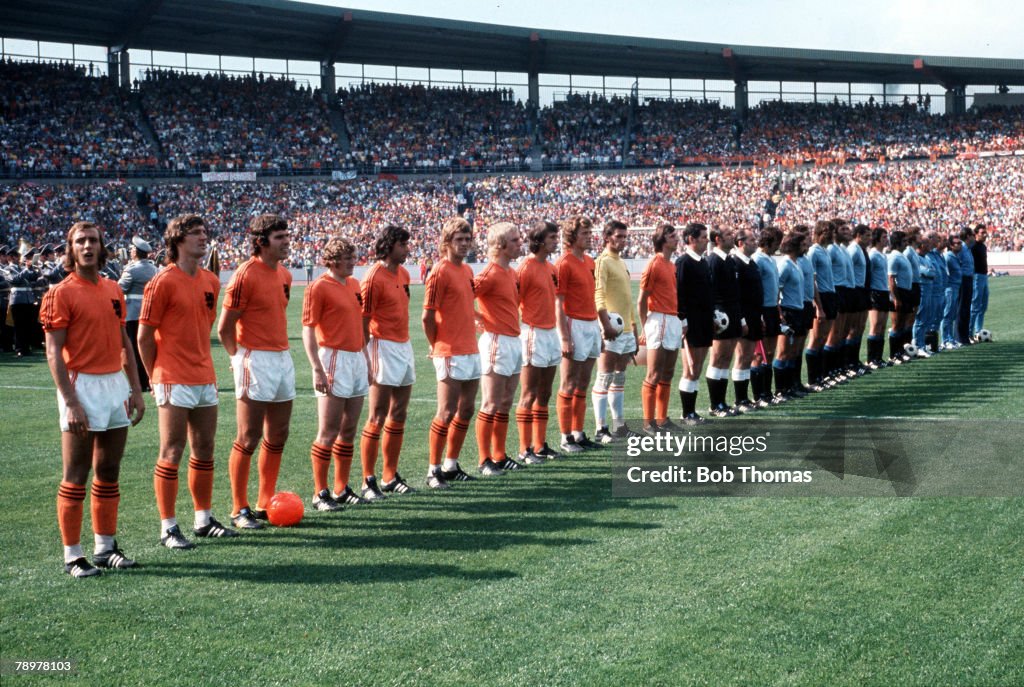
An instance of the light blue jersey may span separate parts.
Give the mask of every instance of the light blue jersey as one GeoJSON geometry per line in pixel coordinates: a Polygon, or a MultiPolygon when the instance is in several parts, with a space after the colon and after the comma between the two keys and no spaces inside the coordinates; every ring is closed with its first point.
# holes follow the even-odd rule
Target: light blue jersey
{"type": "Polygon", "coordinates": [[[803,309],[804,280],[803,272],[795,262],[787,257],[784,261],[778,277],[779,285],[780,303],[782,307],[797,310],[803,309]]]}
{"type": "Polygon", "coordinates": [[[835,286],[830,257],[826,249],[818,244],[813,244],[807,254],[813,266],[814,274],[814,279],[818,292],[823,293],[831,293],[835,292],[835,286]]]}
{"type": "Polygon", "coordinates": [[[888,256],[888,263],[887,274],[895,277],[896,284],[897,288],[911,290],[913,274],[910,262],[905,254],[897,251],[893,251],[888,256]]]}
{"type": "Polygon", "coordinates": [[[758,268],[762,284],[763,294],[763,307],[772,307],[776,306],[778,302],[779,284],[779,270],[774,258],[766,254],[760,248],[755,252],[753,257],[758,268]]]}
{"type": "Polygon", "coordinates": [[[871,265],[871,280],[870,289],[876,291],[888,291],[887,270],[887,262],[886,255],[882,252],[873,247],[869,251],[869,257],[871,265]]]}
{"type": "Polygon", "coordinates": [[[858,288],[866,286],[867,268],[867,260],[864,251],[856,241],[853,241],[845,247],[849,256],[853,271],[853,286],[858,288]]]}

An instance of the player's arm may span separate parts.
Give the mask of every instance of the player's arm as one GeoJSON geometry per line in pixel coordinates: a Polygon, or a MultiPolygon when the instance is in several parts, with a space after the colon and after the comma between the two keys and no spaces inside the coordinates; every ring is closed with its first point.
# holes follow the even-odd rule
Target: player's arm
{"type": "Polygon", "coordinates": [[[117,281],[119,287],[121,288],[122,292],[127,294],[131,288],[133,282],[132,271],[126,268],[117,281]]]}
{"type": "Polygon", "coordinates": [[[57,388],[67,407],[67,414],[70,433],[80,436],[85,436],[88,432],[88,423],[86,414],[78,398],[69,376],[62,353],[66,339],[67,329],[56,329],[45,332],[45,341],[47,361],[53,379],[57,388]]]}
{"type": "Polygon", "coordinates": [[[825,312],[822,303],[820,294],[817,283],[815,279],[814,288],[814,302],[817,319],[824,320],[825,318],[825,312]]]}
{"type": "Polygon", "coordinates": [[[148,375],[152,378],[154,369],[156,353],[155,328],[140,321],[137,340],[140,360],[144,367],[148,375]]]}
{"type": "Polygon", "coordinates": [[[676,267],[677,314],[681,322],[684,337],[688,329],[687,312],[687,300],[685,297],[684,280],[685,266],[685,256],[677,260],[676,267]]]}
{"type": "Polygon", "coordinates": [[[641,288],[636,306],[638,314],[637,317],[637,322],[639,322],[639,329],[638,344],[646,344],[644,329],[649,312],[648,309],[648,299],[649,295],[646,289],[641,288]]]}
{"type": "Polygon", "coordinates": [[[602,256],[596,263],[595,276],[595,296],[594,294],[595,305],[602,330],[604,339],[609,340],[615,339],[617,335],[611,327],[607,307],[606,284],[607,279],[605,267],[606,261],[602,256]]]}
{"type": "Polygon", "coordinates": [[[322,364],[319,358],[315,327],[304,325],[302,329],[302,339],[305,352],[311,366],[314,389],[322,393],[327,393],[329,386],[327,376],[322,364]]]}
{"type": "Polygon", "coordinates": [[[437,330],[436,311],[433,309],[424,308],[421,321],[423,330],[428,341],[431,353],[435,344],[437,336],[437,330]]]}
{"type": "Polygon", "coordinates": [[[555,301],[556,325],[561,341],[561,345],[563,357],[568,357],[572,355],[574,346],[572,342],[568,319],[564,306],[564,295],[558,294],[555,301]]]}
{"type": "Polygon", "coordinates": [[[896,283],[896,276],[893,274],[889,274],[888,279],[890,298],[898,310],[900,307],[900,301],[897,294],[898,294],[896,283]]]}
{"type": "Polygon", "coordinates": [[[145,413],[145,403],[141,389],[141,383],[139,378],[137,365],[132,344],[124,325],[121,325],[122,353],[123,369],[129,381],[131,391],[128,402],[128,416],[133,426],[140,423],[145,413]]]}
{"type": "Polygon", "coordinates": [[[228,355],[233,358],[237,351],[238,347],[236,337],[236,325],[243,313],[239,310],[232,310],[226,308],[222,310],[218,326],[218,338],[228,355]]]}

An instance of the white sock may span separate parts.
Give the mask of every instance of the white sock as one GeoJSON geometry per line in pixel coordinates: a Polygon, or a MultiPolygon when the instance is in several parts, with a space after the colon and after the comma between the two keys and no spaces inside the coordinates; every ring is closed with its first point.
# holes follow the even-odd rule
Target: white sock
{"type": "Polygon", "coordinates": [[[95,534],[94,537],[95,542],[94,551],[94,555],[108,551],[114,547],[114,536],[95,534]]]}
{"type": "Polygon", "coordinates": [[[582,440],[584,436],[584,434],[583,430],[576,430],[572,432],[572,434],[573,438],[578,442],[582,440]]]}
{"type": "Polygon", "coordinates": [[[211,510],[197,510],[194,515],[194,527],[197,529],[204,527],[210,523],[211,515],[211,510]]]}
{"type": "Polygon", "coordinates": [[[177,525],[177,521],[175,517],[161,519],[161,531],[160,533],[161,539],[168,530],[177,525]]]}
{"type": "Polygon", "coordinates": [[[84,556],[83,550],[80,543],[73,545],[64,547],[64,555],[65,563],[69,563],[84,556]]]}
{"type": "Polygon", "coordinates": [[[459,466],[459,462],[455,459],[447,458],[443,460],[442,469],[447,472],[455,471],[459,466]]]}
{"type": "Polygon", "coordinates": [[[616,422],[616,430],[624,419],[624,394],[625,372],[618,372],[613,374],[613,381],[609,388],[608,398],[612,417],[616,422]]]}

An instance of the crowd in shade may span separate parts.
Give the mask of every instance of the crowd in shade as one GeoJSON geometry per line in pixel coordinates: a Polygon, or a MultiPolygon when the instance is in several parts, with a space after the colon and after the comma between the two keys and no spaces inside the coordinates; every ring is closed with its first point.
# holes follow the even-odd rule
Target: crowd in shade
{"type": "Polygon", "coordinates": [[[165,70],[150,70],[139,86],[146,110],[166,155],[168,167],[174,170],[249,170],[273,172],[289,172],[295,169],[330,169],[340,166],[343,157],[329,122],[326,104],[307,87],[298,87],[293,80],[259,75],[231,76],[212,74],[188,74],[165,70]]]}
{"type": "Polygon", "coordinates": [[[0,167],[10,173],[132,170],[156,167],[157,156],[143,136],[138,122],[139,114],[125,93],[111,85],[108,79],[88,76],[86,68],[65,63],[40,64],[0,60],[0,167]]]}
{"type": "MultiPolygon", "coordinates": [[[[648,229],[661,219],[680,225],[690,221],[757,228],[769,222],[784,227],[836,216],[888,230],[915,226],[946,231],[981,222],[988,226],[990,251],[1024,250],[1024,208],[1018,193],[1024,185],[1024,158],[999,158],[815,167],[792,172],[759,167],[613,174],[587,173],[534,176],[499,175],[474,178],[471,207],[464,212],[478,230],[496,221],[511,221],[523,226],[539,218],[558,220],[576,212],[590,216],[597,224],[615,216],[635,229],[623,257],[646,257],[651,253],[648,229]]],[[[187,211],[204,216],[215,231],[222,266],[231,268],[247,257],[245,230],[252,215],[272,211],[286,216],[293,232],[293,266],[315,262],[320,247],[330,236],[343,235],[357,244],[361,261],[367,261],[375,237],[387,222],[402,225],[412,232],[410,262],[420,262],[436,255],[439,226],[455,213],[466,184],[457,179],[417,178],[401,181],[364,177],[345,182],[162,184],[150,187],[140,207],[137,190],[119,182],[102,185],[0,185],[0,237],[10,243],[25,237],[30,243],[59,242],[72,222],[83,218],[99,222],[118,245],[125,246],[133,233],[156,239],[167,219],[187,211]]],[[[484,260],[483,231],[476,232],[477,244],[470,258],[484,260]]]]}
{"type": "Polygon", "coordinates": [[[320,94],[289,79],[261,75],[234,76],[149,70],[137,84],[138,94],[126,94],[111,86],[109,80],[68,64],[5,63],[0,61],[0,164],[7,174],[106,172],[144,170],[189,174],[209,170],[290,174],[354,168],[364,172],[520,171],[529,168],[537,155],[543,167],[575,169],[735,164],[798,166],[806,162],[829,163],[862,160],[929,158],[1024,149],[1024,108],[990,108],[957,116],[934,115],[916,102],[846,104],[836,100],[826,103],[765,102],[749,109],[747,120],[738,124],[734,110],[712,102],[689,100],[646,100],[637,104],[627,97],[575,92],[538,111],[516,100],[512,90],[371,83],[338,91],[336,121],[320,94]],[[142,134],[147,122],[152,127],[159,149],[142,134]]]}
{"type": "Polygon", "coordinates": [[[507,89],[484,90],[416,85],[369,84],[338,90],[352,149],[346,161],[360,169],[387,169],[401,171],[442,171],[454,168],[470,171],[480,169],[517,171],[529,167],[532,142],[532,120],[523,104],[515,100],[512,91],[507,89]]]}

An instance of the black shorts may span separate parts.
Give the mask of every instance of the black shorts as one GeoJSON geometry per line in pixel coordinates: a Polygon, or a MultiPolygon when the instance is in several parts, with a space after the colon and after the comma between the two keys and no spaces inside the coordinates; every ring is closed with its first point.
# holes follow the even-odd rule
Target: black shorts
{"type": "Polygon", "coordinates": [[[913,303],[913,290],[897,288],[897,294],[900,300],[900,304],[898,308],[893,307],[893,311],[904,314],[915,313],[917,308],[917,304],[913,303]]]}
{"type": "Polygon", "coordinates": [[[764,325],[763,337],[772,337],[777,336],[781,333],[780,328],[781,321],[778,306],[767,306],[762,308],[762,314],[764,325]]]}
{"type": "Polygon", "coordinates": [[[852,289],[845,286],[840,286],[836,285],[836,291],[837,309],[838,313],[847,313],[854,312],[853,307],[854,306],[852,289]]]}
{"type": "Polygon", "coordinates": [[[742,335],[745,340],[752,341],[760,341],[764,336],[764,327],[762,321],[762,310],[752,310],[744,311],[742,315],[747,324],[748,330],[746,335],[742,335]]]}
{"type": "Polygon", "coordinates": [[[805,333],[810,331],[816,319],[816,314],[817,310],[813,301],[805,301],[803,308],[804,319],[803,322],[805,333]]]}
{"type": "Polygon", "coordinates": [[[864,286],[855,288],[856,308],[854,312],[862,313],[868,311],[870,307],[871,300],[869,287],[864,286]]]}
{"type": "Polygon", "coordinates": [[[691,312],[687,314],[687,329],[684,338],[687,345],[691,347],[700,348],[706,348],[711,346],[713,339],[714,330],[713,323],[713,312],[691,312]]]}
{"type": "Polygon", "coordinates": [[[874,290],[870,290],[870,310],[885,312],[890,312],[893,308],[889,293],[888,291],[874,290]]]}
{"type": "Polygon", "coordinates": [[[838,307],[838,299],[836,293],[826,292],[819,293],[825,320],[835,320],[839,312],[838,307]]]}
{"type": "Polygon", "coordinates": [[[741,320],[743,316],[739,310],[727,310],[721,309],[728,315],[729,323],[725,330],[719,333],[713,331],[713,340],[722,340],[735,339],[741,337],[742,331],[741,320]]]}
{"type": "Polygon", "coordinates": [[[781,307],[781,323],[790,329],[789,334],[795,337],[801,337],[807,333],[807,325],[804,310],[781,307]]]}
{"type": "Polygon", "coordinates": [[[911,295],[914,311],[920,306],[921,302],[921,283],[917,282],[912,284],[911,295]]]}

